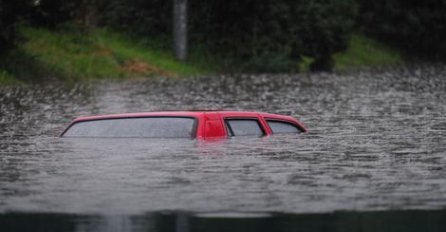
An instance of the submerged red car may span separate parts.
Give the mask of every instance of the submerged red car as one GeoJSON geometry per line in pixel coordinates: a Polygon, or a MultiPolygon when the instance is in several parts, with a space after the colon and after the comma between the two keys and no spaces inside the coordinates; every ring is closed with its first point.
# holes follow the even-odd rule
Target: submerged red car
{"type": "Polygon", "coordinates": [[[292,117],[283,115],[253,112],[225,111],[168,111],[166,112],[150,112],[118,114],[105,115],[82,117],[76,118],[61,135],[61,137],[91,137],[114,138],[182,138],[203,139],[226,138],[236,136],[266,136],[276,134],[296,134],[308,132],[302,123],[292,117]]]}

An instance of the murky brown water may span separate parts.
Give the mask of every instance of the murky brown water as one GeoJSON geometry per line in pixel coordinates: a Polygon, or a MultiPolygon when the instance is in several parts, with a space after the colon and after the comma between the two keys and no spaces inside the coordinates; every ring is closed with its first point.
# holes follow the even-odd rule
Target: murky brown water
{"type": "MultiPolygon", "coordinates": [[[[443,214],[446,204],[446,66],[422,66],[341,74],[226,76],[183,80],[165,79],[83,82],[70,85],[40,84],[24,87],[0,87],[0,225],[10,225],[28,218],[40,217],[49,222],[55,217],[62,217],[78,226],[66,231],[110,231],[109,223],[122,225],[118,231],[139,231],[137,224],[149,232],[144,223],[162,223],[171,220],[181,223],[192,223],[198,215],[213,213],[230,215],[219,217],[229,219],[235,214],[247,221],[252,213],[259,224],[279,221],[285,225],[301,226],[300,215],[315,215],[317,221],[338,224],[339,211],[351,211],[346,220],[372,220],[390,214],[405,221],[417,215],[427,222],[431,221],[440,231],[446,227],[442,220],[429,220],[443,214]],[[234,139],[213,143],[185,140],[107,139],[61,139],[56,136],[73,117],[83,115],[175,109],[194,109],[200,108],[248,110],[290,114],[300,119],[310,130],[309,134],[301,136],[285,136],[255,139],[234,139]],[[369,218],[370,211],[383,213],[369,218]],[[107,223],[97,217],[109,218],[107,223]],[[281,214],[268,217],[271,212],[281,214]]],[[[153,231],[180,231],[176,228],[154,227],[153,231]]],[[[346,227],[332,227],[349,231],[346,227]]],[[[188,224],[183,228],[196,228],[188,224]]]]}

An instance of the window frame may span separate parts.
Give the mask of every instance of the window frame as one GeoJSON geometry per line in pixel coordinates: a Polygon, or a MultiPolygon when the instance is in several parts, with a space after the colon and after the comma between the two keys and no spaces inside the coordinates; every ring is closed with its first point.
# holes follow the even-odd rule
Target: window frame
{"type": "MultiPolygon", "coordinates": [[[[69,137],[65,137],[66,132],[70,130],[73,126],[79,123],[89,122],[96,121],[106,121],[124,119],[130,119],[151,118],[184,118],[193,119],[194,121],[192,127],[192,131],[190,139],[195,139],[197,138],[198,124],[198,119],[197,117],[187,116],[142,116],[140,117],[119,117],[95,119],[87,120],[83,120],[75,122],[74,122],[67,127],[60,136],[60,137],[65,138],[112,138],[110,139],[117,138],[141,138],[152,139],[163,138],[161,137],[105,137],[87,136],[83,136],[75,137],[77,136],[69,137]]],[[[186,139],[189,137],[179,137],[175,139],[186,139]]]]}
{"type": "Polygon", "coordinates": [[[262,123],[261,122],[260,118],[256,117],[224,117],[223,119],[227,136],[230,138],[234,137],[238,137],[255,136],[253,135],[234,135],[233,130],[229,123],[227,122],[230,120],[240,120],[255,121],[259,127],[262,133],[263,134],[258,137],[263,137],[267,135],[266,131],[262,123]]]}
{"type": "Polygon", "coordinates": [[[269,124],[270,121],[276,122],[289,124],[295,127],[295,128],[300,132],[296,134],[300,134],[305,132],[304,128],[303,128],[296,123],[292,121],[280,119],[273,118],[267,117],[264,118],[264,119],[271,132],[271,134],[293,134],[291,133],[275,133],[269,124]]]}

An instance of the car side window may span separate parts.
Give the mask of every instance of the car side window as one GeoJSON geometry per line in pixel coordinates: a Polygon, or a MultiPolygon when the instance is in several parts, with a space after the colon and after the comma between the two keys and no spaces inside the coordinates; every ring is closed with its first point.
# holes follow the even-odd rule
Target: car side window
{"type": "Polygon", "coordinates": [[[63,134],[63,137],[91,137],[114,138],[192,138],[195,133],[195,118],[177,117],[146,117],[144,118],[123,118],[87,121],[75,123],[63,134]]]}
{"type": "Polygon", "coordinates": [[[225,122],[226,125],[230,136],[262,136],[265,134],[260,125],[259,121],[254,119],[226,119],[225,122]]]}
{"type": "Polygon", "coordinates": [[[274,135],[275,134],[297,134],[302,133],[302,130],[295,125],[287,122],[271,120],[267,120],[267,122],[271,129],[274,135]]]}

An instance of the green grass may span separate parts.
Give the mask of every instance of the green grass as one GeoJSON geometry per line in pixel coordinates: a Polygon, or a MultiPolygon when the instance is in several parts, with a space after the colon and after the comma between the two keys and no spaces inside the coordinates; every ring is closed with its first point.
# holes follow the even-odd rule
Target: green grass
{"type": "Polygon", "coordinates": [[[0,86],[3,85],[15,84],[19,82],[18,80],[13,77],[15,76],[13,76],[6,71],[0,69],[0,86]]]}
{"type": "MultiPolygon", "coordinates": [[[[51,72],[70,79],[85,78],[120,78],[135,77],[158,76],[190,76],[201,75],[213,71],[201,66],[190,63],[178,62],[168,50],[154,46],[148,46],[149,40],[142,42],[120,34],[115,32],[111,32],[104,29],[98,29],[92,30],[87,33],[76,33],[76,30],[71,30],[59,32],[50,31],[45,29],[27,28],[22,28],[21,33],[27,40],[21,48],[24,52],[32,57],[35,61],[44,66],[51,72]]],[[[158,44],[155,40],[153,44],[158,44]]]]}
{"type": "MultiPolygon", "coordinates": [[[[171,45],[169,39],[137,38],[104,29],[79,30],[73,27],[55,31],[26,27],[19,30],[26,41],[17,49],[3,55],[0,59],[0,85],[10,84],[52,76],[62,79],[123,78],[158,76],[199,76],[214,73],[221,70],[227,59],[222,59],[211,53],[204,47],[194,44],[186,62],[180,62],[176,60],[171,51],[171,45]]],[[[393,65],[403,63],[402,55],[395,50],[360,34],[355,34],[350,41],[349,47],[346,51],[333,55],[335,70],[345,70],[354,68],[393,65]]],[[[298,65],[300,71],[308,71],[313,58],[309,57],[304,57],[298,65]]]]}
{"type": "Polygon", "coordinates": [[[398,51],[376,41],[359,34],[356,34],[352,36],[349,47],[346,51],[334,55],[335,69],[338,70],[345,70],[355,68],[364,67],[373,67],[390,65],[394,65],[403,63],[403,59],[401,54],[398,51]]]}
{"type": "Polygon", "coordinates": [[[298,66],[299,67],[299,71],[304,72],[309,72],[310,70],[310,66],[311,64],[314,60],[314,58],[306,56],[303,56],[301,61],[298,66]]]}

